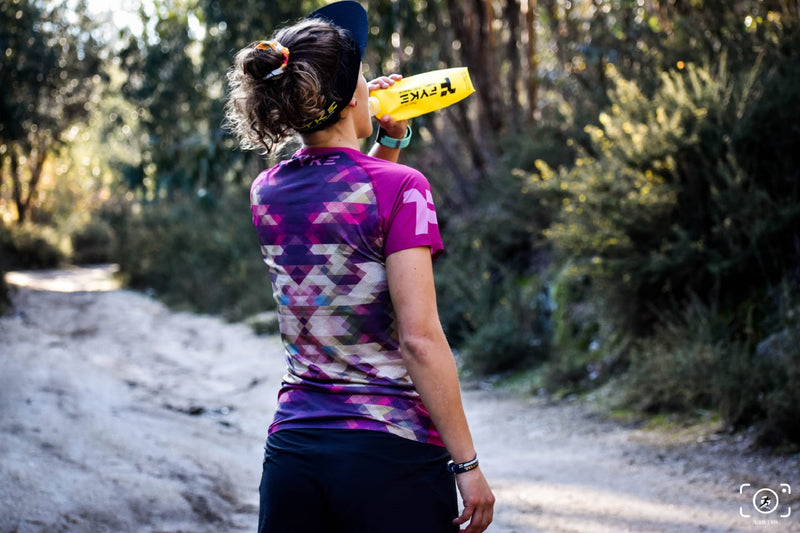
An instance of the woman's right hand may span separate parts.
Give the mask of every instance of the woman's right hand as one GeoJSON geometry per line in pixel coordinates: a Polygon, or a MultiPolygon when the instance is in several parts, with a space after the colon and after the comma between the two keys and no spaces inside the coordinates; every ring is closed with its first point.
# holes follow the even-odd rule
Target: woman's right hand
{"type": "Polygon", "coordinates": [[[479,533],[485,531],[492,521],[495,498],[488,484],[479,467],[471,471],[456,475],[456,483],[463,502],[464,508],[460,516],[452,521],[459,526],[468,522],[470,523],[463,531],[467,533],[479,533]]]}
{"type": "MultiPolygon", "coordinates": [[[[387,133],[389,137],[400,139],[405,135],[409,120],[395,121],[389,114],[384,115],[375,117],[379,124],[387,133]]],[[[402,75],[398,74],[392,74],[387,76],[382,76],[368,82],[368,90],[371,94],[372,91],[388,88],[396,82],[402,80],[402,75]]]]}

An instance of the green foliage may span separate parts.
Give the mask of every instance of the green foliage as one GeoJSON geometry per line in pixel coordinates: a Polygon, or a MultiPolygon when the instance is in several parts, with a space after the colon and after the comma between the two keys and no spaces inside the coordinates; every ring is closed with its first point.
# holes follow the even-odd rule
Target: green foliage
{"type": "Polygon", "coordinates": [[[39,142],[57,142],[60,134],[71,126],[75,119],[83,117],[88,113],[86,102],[92,100],[95,84],[100,80],[101,68],[100,46],[93,37],[94,24],[86,11],[85,3],[47,2],[2,0],[0,12],[0,47],[4,52],[0,58],[0,70],[4,80],[0,102],[0,142],[21,142],[29,150],[39,142]]]}
{"type": "Polygon", "coordinates": [[[0,225],[0,270],[33,269],[53,268],[59,266],[65,258],[61,236],[53,228],[27,223],[22,225],[9,228],[0,225]]]}
{"type": "MultiPolygon", "coordinates": [[[[472,209],[455,217],[447,217],[447,203],[439,205],[446,254],[436,263],[438,300],[441,320],[450,340],[462,354],[465,367],[479,376],[538,365],[548,357],[550,333],[550,302],[542,280],[548,257],[546,248],[541,241],[541,229],[549,223],[549,214],[543,210],[531,211],[530,206],[538,202],[537,197],[528,187],[523,172],[503,170],[485,178],[479,186],[472,209]]],[[[526,146],[528,150],[543,154],[549,143],[536,141],[546,136],[537,135],[526,146]]]]}
{"type": "Polygon", "coordinates": [[[45,160],[65,142],[65,134],[77,123],[88,117],[91,105],[97,102],[96,86],[103,80],[102,48],[94,36],[95,24],[89,16],[84,2],[51,2],[0,0],[0,76],[4,82],[0,86],[0,209],[6,195],[14,203],[15,219],[20,223],[26,220],[29,210],[35,206],[45,160]],[[7,180],[11,186],[2,187],[7,180]]]}
{"type": "Polygon", "coordinates": [[[800,442],[800,364],[800,290],[798,277],[800,268],[793,275],[775,288],[770,295],[774,305],[774,311],[768,318],[770,334],[759,343],[755,351],[755,357],[763,371],[765,385],[760,392],[760,404],[763,408],[767,427],[763,437],[766,443],[775,444],[788,440],[795,443],[800,442]]]}
{"type": "Polygon", "coordinates": [[[733,149],[742,127],[741,117],[748,115],[763,101],[753,86],[757,69],[744,79],[713,75],[706,69],[689,65],[685,72],[667,72],[652,99],[645,98],[631,82],[617,78],[610,112],[600,116],[601,127],[587,127],[592,139],[590,151],[578,159],[574,167],[553,171],[543,162],[535,184],[554,196],[553,208],[560,208],[560,219],[546,233],[558,250],[601,281],[595,285],[624,297],[606,299],[619,301],[623,307],[615,310],[636,332],[655,321],[651,309],[665,308],[670,302],[698,293],[704,301],[717,301],[726,308],[737,306],[749,297],[753,286],[743,280],[757,278],[774,281],[791,257],[787,248],[798,222],[797,189],[783,187],[780,194],[772,193],[777,184],[787,183],[784,174],[753,175],[744,170],[750,155],[733,149]]]}
{"type": "MultiPolygon", "coordinates": [[[[505,284],[515,284],[513,290],[507,286],[499,289],[500,299],[486,302],[486,307],[473,306],[467,313],[475,329],[461,346],[462,359],[466,368],[478,375],[489,375],[521,368],[530,368],[536,366],[545,360],[548,354],[549,324],[547,318],[547,302],[542,293],[542,288],[537,279],[531,277],[527,279],[509,281],[505,284]]],[[[475,287],[476,292],[486,295],[487,289],[479,286],[475,287]]]]}
{"type": "Polygon", "coordinates": [[[252,154],[238,151],[234,140],[223,131],[223,108],[225,92],[225,74],[237,49],[270,35],[275,26],[296,18],[318,6],[321,2],[282,2],[262,0],[251,2],[244,9],[240,2],[203,0],[188,6],[182,1],[164,0],[155,3],[155,10],[139,10],[146,33],[140,37],[129,35],[118,56],[119,65],[127,75],[120,92],[139,112],[138,124],[146,139],[141,148],[141,166],[125,167],[131,187],[144,192],[149,199],[177,194],[191,194],[201,189],[220,192],[231,182],[238,182],[241,177],[255,175],[247,170],[261,161],[252,154]]]}
{"type": "MultiPolygon", "coordinates": [[[[640,409],[651,413],[674,412],[693,412],[718,406],[718,396],[727,396],[742,385],[741,372],[749,361],[748,348],[720,341],[718,329],[726,325],[714,323],[720,319],[718,314],[702,305],[699,301],[694,301],[680,316],[666,315],[661,317],[652,334],[637,340],[631,350],[630,367],[627,378],[628,401],[640,409]]],[[[739,390],[739,398],[750,406],[754,398],[745,396],[745,390],[739,390]]],[[[730,416],[735,409],[731,406],[730,416]]]]}
{"type": "Polygon", "coordinates": [[[603,315],[598,309],[598,302],[594,302],[591,297],[591,279],[570,263],[566,263],[551,281],[550,289],[552,300],[552,344],[554,356],[548,362],[546,374],[548,384],[552,387],[582,387],[597,379],[603,352],[599,350],[599,342],[602,338],[600,332],[603,315]]]}
{"type": "Polygon", "coordinates": [[[719,412],[725,422],[733,428],[756,424],[761,428],[761,439],[766,444],[775,445],[788,441],[799,442],[798,423],[800,395],[800,355],[796,348],[800,339],[798,316],[800,306],[797,291],[784,284],[778,292],[781,310],[777,319],[783,326],[765,339],[754,350],[746,343],[726,339],[724,332],[730,328],[719,311],[706,307],[696,299],[679,315],[675,313],[663,316],[652,335],[638,339],[631,351],[630,369],[625,378],[625,403],[648,413],[682,412],[695,413],[699,410],[713,409],[719,412]]]}
{"type": "Polygon", "coordinates": [[[102,220],[91,220],[71,235],[72,253],[70,258],[72,263],[77,264],[95,264],[111,262],[114,246],[114,236],[113,231],[109,224],[102,220]]]}
{"type": "Polygon", "coordinates": [[[268,272],[261,259],[249,212],[247,190],[239,189],[216,201],[210,198],[184,197],[172,201],[141,205],[120,203],[109,209],[105,216],[115,233],[116,247],[114,259],[120,266],[120,271],[131,287],[152,291],[171,306],[202,312],[222,314],[235,320],[274,307],[268,272]]]}
{"type": "Polygon", "coordinates": [[[585,349],[588,338],[601,346],[605,363],[627,368],[629,400],[650,413],[716,408],[732,426],[763,421],[772,432],[795,440],[797,364],[791,350],[780,348],[771,355],[782,362],[772,369],[754,352],[759,339],[790,336],[790,328],[780,328],[766,320],[774,311],[771,290],[800,265],[797,246],[800,223],[800,191],[789,145],[798,146],[797,112],[790,103],[800,97],[798,62],[777,66],[772,59],[745,70],[730,69],[726,60],[712,69],[689,64],[682,70],[666,72],[650,97],[609,69],[609,77],[614,83],[608,111],[599,115],[599,126],[587,126],[590,142],[573,165],[555,170],[541,161],[532,184],[559,215],[545,233],[564,267],[554,282],[554,380],[571,382],[582,375],[582,366],[597,370],[597,361],[585,349]]]}

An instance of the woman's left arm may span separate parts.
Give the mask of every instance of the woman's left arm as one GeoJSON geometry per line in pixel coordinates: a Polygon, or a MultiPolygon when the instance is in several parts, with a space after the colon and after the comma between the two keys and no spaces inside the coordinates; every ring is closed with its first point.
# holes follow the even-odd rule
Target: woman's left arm
{"type": "MultiPolygon", "coordinates": [[[[385,261],[390,295],[396,315],[401,354],[413,383],[439,432],[450,455],[456,463],[468,462],[477,457],[462,402],[455,360],[440,323],[437,308],[430,247],[415,247],[390,254],[385,261]]],[[[459,526],[468,522],[465,533],[479,533],[484,531],[492,521],[495,498],[481,470],[477,468],[456,475],[456,482],[464,504],[463,513],[452,522],[459,526]]]]}

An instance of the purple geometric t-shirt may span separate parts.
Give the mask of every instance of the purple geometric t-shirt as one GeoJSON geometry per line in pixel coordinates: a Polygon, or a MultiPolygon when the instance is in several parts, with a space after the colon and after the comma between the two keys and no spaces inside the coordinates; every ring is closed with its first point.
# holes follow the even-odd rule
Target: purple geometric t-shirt
{"type": "Polygon", "coordinates": [[[278,397],[278,408],[268,433],[287,428],[347,428],[383,431],[413,440],[443,446],[441,438],[412,383],[400,353],[394,314],[387,283],[385,264],[388,254],[412,247],[428,246],[435,257],[443,250],[429,183],[421,173],[408,167],[367,156],[356,150],[341,148],[306,148],[274,167],[261,173],[251,186],[251,210],[264,258],[270,271],[274,296],[278,305],[279,321],[288,367],[278,397]]]}

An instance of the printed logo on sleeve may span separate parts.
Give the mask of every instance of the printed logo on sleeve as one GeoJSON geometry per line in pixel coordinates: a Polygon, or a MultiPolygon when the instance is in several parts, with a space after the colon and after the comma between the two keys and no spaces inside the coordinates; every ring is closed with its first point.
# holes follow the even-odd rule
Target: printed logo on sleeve
{"type": "Polygon", "coordinates": [[[416,218],[415,235],[428,234],[428,224],[438,225],[437,217],[434,207],[432,195],[429,189],[424,197],[418,189],[412,189],[405,192],[403,196],[403,204],[415,204],[416,212],[416,218]]]}

